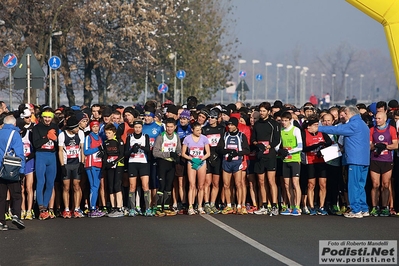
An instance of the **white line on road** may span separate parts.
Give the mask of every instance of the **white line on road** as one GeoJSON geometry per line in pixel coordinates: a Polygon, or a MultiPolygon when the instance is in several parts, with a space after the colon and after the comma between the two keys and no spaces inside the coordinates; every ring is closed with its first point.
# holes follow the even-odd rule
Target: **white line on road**
{"type": "Polygon", "coordinates": [[[292,265],[298,266],[302,265],[284,256],[265,246],[249,237],[245,235],[233,228],[214,218],[208,215],[202,215],[200,216],[206,219],[220,228],[226,231],[232,235],[245,242],[259,250],[269,256],[287,265],[292,265]]]}

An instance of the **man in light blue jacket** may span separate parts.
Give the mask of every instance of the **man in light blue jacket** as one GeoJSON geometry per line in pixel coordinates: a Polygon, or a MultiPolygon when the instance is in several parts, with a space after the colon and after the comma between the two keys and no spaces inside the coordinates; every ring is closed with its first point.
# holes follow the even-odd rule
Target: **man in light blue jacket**
{"type": "Polygon", "coordinates": [[[345,217],[350,218],[361,218],[365,216],[369,216],[369,210],[366,201],[365,185],[367,177],[370,160],[370,136],[369,129],[362,119],[357,108],[353,106],[350,106],[345,108],[345,113],[349,119],[347,123],[336,126],[320,126],[318,131],[330,134],[335,134],[344,136],[344,153],[343,155],[348,165],[348,193],[350,205],[353,210],[349,213],[345,214],[345,217]]]}

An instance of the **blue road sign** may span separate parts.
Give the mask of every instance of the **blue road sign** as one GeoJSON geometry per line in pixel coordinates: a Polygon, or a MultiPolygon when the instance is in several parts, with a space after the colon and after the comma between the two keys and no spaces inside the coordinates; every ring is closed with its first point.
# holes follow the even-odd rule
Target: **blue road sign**
{"type": "Polygon", "coordinates": [[[245,78],[247,74],[246,71],[242,70],[239,72],[239,76],[242,78],[245,78]]]}
{"type": "Polygon", "coordinates": [[[61,59],[57,56],[53,56],[49,59],[48,63],[49,67],[53,70],[56,70],[60,68],[61,64],[61,59]]]}
{"type": "Polygon", "coordinates": [[[176,73],[176,77],[181,80],[185,78],[186,76],[186,72],[184,70],[180,70],[176,73]]]}
{"type": "Polygon", "coordinates": [[[8,53],[5,55],[4,56],[2,61],[4,66],[10,69],[16,66],[18,62],[17,57],[14,55],[16,54],[8,53]]]}
{"type": "Polygon", "coordinates": [[[158,88],[158,92],[162,94],[164,94],[168,92],[168,85],[164,83],[160,83],[162,84],[159,84],[158,88]]]}
{"type": "Polygon", "coordinates": [[[260,74],[259,74],[257,75],[256,76],[256,80],[261,81],[263,78],[264,77],[260,74]]]}

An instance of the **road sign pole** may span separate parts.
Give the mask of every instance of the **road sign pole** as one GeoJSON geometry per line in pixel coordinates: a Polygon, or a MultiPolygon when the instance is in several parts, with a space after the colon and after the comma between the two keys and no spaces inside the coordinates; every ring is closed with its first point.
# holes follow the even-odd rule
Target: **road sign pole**
{"type": "Polygon", "coordinates": [[[27,91],[28,103],[32,103],[31,102],[30,96],[31,98],[30,91],[30,80],[31,76],[30,69],[30,56],[32,55],[28,54],[26,55],[27,57],[27,78],[26,76],[27,80],[27,91]]]}
{"type": "MultiPolygon", "coordinates": [[[[49,68],[49,101],[48,103],[50,107],[54,107],[52,105],[52,70],[50,66],[49,68]]],[[[49,51],[50,59],[52,56],[52,35],[50,36],[49,45],[49,51]]]]}
{"type": "Polygon", "coordinates": [[[12,109],[12,71],[10,67],[9,72],[9,102],[10,112],[12,109]]]}
{"type": "Polygon", "coordinates": [[[54,71],[55,78],[54,76],[55,82],[55,88],[54,86],[55,94],[55,98],[54,109],[57,109],[58,107],[58,94],[57,79],[57,70],[54,71]]]}
{"type": "Polygon", "coordinates": [[[184,96],[183,83],[183,79],[181,79],[181,102],[183,105],[184,101],[184,96]]]}

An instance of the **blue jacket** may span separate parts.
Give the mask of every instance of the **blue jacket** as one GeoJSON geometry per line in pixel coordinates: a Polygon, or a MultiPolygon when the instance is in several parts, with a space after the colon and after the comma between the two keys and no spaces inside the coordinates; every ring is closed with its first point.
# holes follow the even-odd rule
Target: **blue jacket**
{"type": "Polygon", "coordinates": [[[361,115],[353,115],[347,123],[334,126],[319,126],[319,131],[329,134],[333,134],[340,135],[344,136],[344,154],[347,164],[360,165],[369,165],[370,161],[370,132],[368,127],[361,118],[361,115]]]}
{"type": "MultiPolygon", "coordinates": [[[[16,156],[22,158],[20,173],[23,174],[25,170],[25,159],[22,139],[19,133],[19,128],[15,127],[12,125],[8,124],[4,124],[3,128],[0,131],[0,158],[2,159],[5,153],[5,151],[9,137],[10,136],[12,131],[15,130],[15,131],[8,149],[8,151],[13,150],[14,150],[15,157],[16,156]]],[[[2,164],[2,160],[0,160],[0,167],[2,164]]]]}

